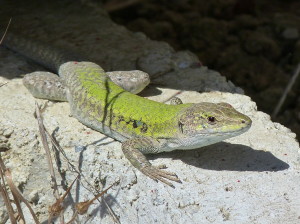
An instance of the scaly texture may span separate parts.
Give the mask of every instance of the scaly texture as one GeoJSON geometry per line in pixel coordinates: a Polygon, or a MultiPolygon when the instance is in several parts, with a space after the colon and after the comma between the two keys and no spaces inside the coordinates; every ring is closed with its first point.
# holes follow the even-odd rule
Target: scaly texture
{"type": "MultiPolygon", "coordinates": [[[[89,61],[88,56],[80,56],[79,54],[67,49],[60,47],[52,46],[46,43],[19,35],[13,34],[11,31],[6,34],[3,45],[14,51],[15,51],[32,60],[40,64],[53,72],[57,73],[61,65],[66,62],[71,61],[89,61]]],[[[150,78],[148,74],[142,71],[138,70],[132,71],[120,71],[108,72],[107,74],[113,82],[120,86],[127,91],[129,91],[136,94],[142,91],[150,82],[150,78]]],[[[29,88],[42,89],[44,84],[41,81],[40,75],[41,77],[45,74],[41,72],[30,75],[30,80],[26,79],[24,83],[26,85],[33,85],[29,82],[35,82],[35,85],[41,85],[39,86],[29,88]]],[[[38,98],[45,98],[46,93],[36,91],[34,96],[38,98]]],[[[63,101],[65,97],[61,98],[50,98],[53,100],[63,101]]],[[[55,90],[50,95],[56,96],[55,90]]],[[[50,78],[46,78],[48,82],[51,82],[50,78]]],[[[51,85],[55,85],[53,82],[51,85]]],[[[48,88],[49,92],[51,90],[48,88]]]]}
{"type": "Polygon", "coordinates": [[[110,80],[100,66],[90,62],[70,62],[63,64],[60,68],[59,73],[65,84],[68,90],[67,97],[72,112],[75,117],[84,124],[109,136],[123,142],[122,147],[124,154],[135,167],[148,176],[156,180],[160,180],[170,186],[174,186],[168,180],[180,182],[176,175],[152,166],[147,160],[144,154],[149,153],[156,153],[178,149],[192,149],[212,144],[243,133],[249,129],[251,125],[251,119],[235,110],[231,105],[224,103],[216,104],[212,103],[182,104],[178,99],[174,105],[168,105],[143,98],[125,91],[110,80]]]}
{"type": "Polygon", "coordinates": [[[34,96],[54,100],[68,101],[73,115],[82,123],[115,139],[121,141],[124,154],[134,167],[153,179],[158,180],[174,188],[170,181],[180,182],[176,174],[162,170],[163,166],[153,167],[143,154],[152,153],[157,153],[179,149],[193,149],[208,145],[242,134],[251,127],[251,119],[235,110],[231,105],[224,103],[213,104],[215,103],[182,104],[181,100],[173,100],[172,105],[168,105],[143,98],[126,91],[112,81],[99,65],[89,62],[77,62],[73,61],[67,62],[73,58],[72,54],[66,55],[60,50],[45,46],[41,44],[34,44],[21,40],[13,42],[11,47],[16,50],[54,70],[58,70],[59,78],[53,74],[38,76],[31,74],[32,78],[25,77],[24,84],[34,96]]]}

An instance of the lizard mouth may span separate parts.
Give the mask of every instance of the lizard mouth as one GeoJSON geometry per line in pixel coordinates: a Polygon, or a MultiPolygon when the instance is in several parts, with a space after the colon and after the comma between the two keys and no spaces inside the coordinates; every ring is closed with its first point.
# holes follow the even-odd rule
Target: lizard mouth
{"type": "Polygon", "coordinates": [[[223,129],[217,130],[211,129],[207,132],[206,133],[210,135],[230,135],[235,136],[243,133],[249,130],[252,124],[251,120],[248,122],[243,122],[243,125],[238,128],[234,127],[235,126],[230,127],[226,127],[229,129],[227,130],[221,130],[223,129]]]}
{"type": "Polygon", "coordinates": [[[193,132],[189,133],[186,134],[184,138],[188,139],[195,138],[204,138],[211,139],[216,137],[219,139],[226,139],[240,135],[249,130],[251,126],[251,124],[249,125],[245,125],[245,126],[238,129],[234,129],[222,130],[221,128],[218,130],[212,128],[208,129],[205,129],[197,133],[193,132]]]}
{"type": "MultiPolygon", "coordinates": [[[[204,135],[213,135],[224,136],[222,135],[231,136],[235,136],[243,133],[249,130],[251,126],[252,125],[248,125],[236,130],[222,131],[216,131],[212,130],[210,131],[205,133],[204,135]]],[[[199,135],[203,135],[203,133],[202,133],[199,135]]]]}

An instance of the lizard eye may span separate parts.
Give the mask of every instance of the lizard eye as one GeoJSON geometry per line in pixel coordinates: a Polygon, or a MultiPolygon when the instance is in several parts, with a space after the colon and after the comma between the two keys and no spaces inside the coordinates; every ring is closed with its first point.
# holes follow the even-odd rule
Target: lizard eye
{"type": "Polygon", "coordinates": [[[216,122],[216,118],[211,116],[210,115],[207,119],[209,123],[214,124],[216,122]]]}

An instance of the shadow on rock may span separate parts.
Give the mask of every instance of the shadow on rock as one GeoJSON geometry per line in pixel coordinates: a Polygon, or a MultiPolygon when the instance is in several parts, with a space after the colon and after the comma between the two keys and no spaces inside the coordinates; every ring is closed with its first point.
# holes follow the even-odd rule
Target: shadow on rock
{"type": "Polygon", "coordinates": [[[161,154],[162,157],[177,159],[180,159],[185,163],[189,165],[205,169],[212,170],[219,170],[242,171],[279,171],[284,170],[289,168],[288,164],[277,158],[269,152],[259,150],[255,150],[247,146],[237,144],[233,144],[223,142],[194,150],[182,151],[184,150],[173,152],[161,154]]]}

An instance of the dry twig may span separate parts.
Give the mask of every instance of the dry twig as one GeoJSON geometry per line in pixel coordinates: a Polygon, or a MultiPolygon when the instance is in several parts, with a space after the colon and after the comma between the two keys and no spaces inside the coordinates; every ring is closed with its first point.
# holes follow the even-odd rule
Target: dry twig
{"type": "Polygon", "coordinates": [[[11,223],[14,224],[18,223],[17,222],[14,216],[14,211],[10,201],[9,195],[7,189],[6,191],[5,183],[4,174],[6,170],[6,168],[3,161],[1,155],[1,151],[0,153],[0,176],[2,181],[0,183],[0,188],[1,194],[7,209],[11,223]]]}
{"type": "MultiPolygon", "coordinates": [[[[54,195],[57,201],[60,197],[59,196],[58,187],[55,175],[52,159],[46,135],[45,128],[43,124],[43,120],[41,114],[41,112],[37,103],[36,104],[36,111],[35,109],[36,114],[36,118],[38,122],[39,128],[39,129],[41,136],[42,143],[46,153],[46,159],[47,157],[48,166],[50,171],[52,186],[54,191],[54,195]]],[[[60,213],[60,222],[63,223],[64,223],[64,218],[63,213],[60,213]]],[[[48,219],[48,223],[50,223],[52,218],[51,213],[48,219]]]]}
{"type": "Polygon", "coordinates": [[[22,211],[21,206],[19,201],[22,201],[28,208],[35,222],[35,223],[39,224],[40,223],[37,218],[34,212],[29,203],[22,195],[14,184],[12,180],[11,173],[9,169],[6,169],[5,175],[6,179],[11,191],[12,191],[13,196],[18,210],[18,214],[24,222],[25,224],[25,219],[22,211]]]}
{"type": "Polygon", "coordinates": [[[71,184],[63,195],[58,199],[57,199],[55,203],[50,206],[49,207],[49,211],[50,217],[54,217],[59,215],[64,210],[63,203],[64,200],[66,196],[67,196],[76,180],[77,180],[79,176],[77,176],[71,184]]]}
{"type": "Polygon", "coordinates": [[[295,82],[300,72],[300,62],[297,66],[297,67],[286,88],[279,101],[272,114],[272,117],[275,118],[280,110],[287,96],[287,95],[291,89],[295,82]]]}
{"type": "Polygon", "coordinates": [[[4,33],[0,41],[0,43],[1,45],[5,37],[11,22],[12,18],[10,18],[10,19],[4,33]]]}

